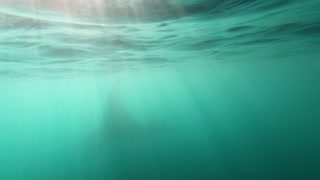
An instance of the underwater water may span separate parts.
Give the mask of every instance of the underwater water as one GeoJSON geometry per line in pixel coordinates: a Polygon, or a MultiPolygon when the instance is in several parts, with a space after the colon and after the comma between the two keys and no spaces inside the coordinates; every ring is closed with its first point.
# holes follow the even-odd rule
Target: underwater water
{"type": "Polygon", "coordinates": [[[23,0],[0,0],[0,180],[176,180],[180,180],[316,179],[320,179],[320,82],[320,0],[314,0],[131,0],[23,0]]]}

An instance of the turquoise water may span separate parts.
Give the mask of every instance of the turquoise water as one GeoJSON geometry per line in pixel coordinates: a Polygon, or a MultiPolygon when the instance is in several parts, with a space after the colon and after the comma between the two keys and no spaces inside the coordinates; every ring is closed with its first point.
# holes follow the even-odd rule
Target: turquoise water
{"type": "Polygon", "coordinates": [[[0,180],[155,180],[181,180],[316,179],[320,179],[320,132],[320,86],[319,82],[320,32],[320,1],[276,0],[97,0],[90,1],[78,0],[24,0],[0,0],[0,180]]]}

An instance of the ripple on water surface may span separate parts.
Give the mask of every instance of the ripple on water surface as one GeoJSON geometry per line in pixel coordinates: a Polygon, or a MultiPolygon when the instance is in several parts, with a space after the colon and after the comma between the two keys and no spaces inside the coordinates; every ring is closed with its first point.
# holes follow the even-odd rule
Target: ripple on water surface
{"type": "Polygon", "coordinates": [[[131,0],[113,1],[109,0],[83,1],[75,1],[67,0],[51,1],[45,0],[35,4],[31,0],[22,2],[15,0],[2,0],[0,4],[0,55],[1,75],[16,74],[31,74],[35,72],[43,73],[82,72],[101,73],[122,70],[136,69],[140,67],[165,67],[189,63],[213,63],[232,59],[241,60],[241,56],[250,57],[271,56],[281,52],[289,55],[303,47],[319,46],[320,18],[320,2],[315,0],[303,2],[294,0],[274,0],[270,1],[256,0],[188,0],[184,1],[156,0],[131,0]]]}

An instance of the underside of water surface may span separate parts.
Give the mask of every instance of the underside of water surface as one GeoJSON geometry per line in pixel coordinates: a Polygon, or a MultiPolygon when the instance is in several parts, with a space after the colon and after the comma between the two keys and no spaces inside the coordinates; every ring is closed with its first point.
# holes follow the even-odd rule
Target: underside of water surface
{"type": "Polygon", "coordinates": [[[0,0],[0,180],[203,180],[233,180],[320,179],[320,132],[320,72],[320,0],[314,0],[94,0],[0,0]]]}

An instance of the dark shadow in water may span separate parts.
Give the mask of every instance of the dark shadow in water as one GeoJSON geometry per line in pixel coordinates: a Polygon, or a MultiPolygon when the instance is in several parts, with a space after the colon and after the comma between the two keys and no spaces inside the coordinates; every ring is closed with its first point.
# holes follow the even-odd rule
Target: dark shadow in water
{"type": "MultiPolygon", "coordinates": [[[[105,111],[103,117],[104,124],[103,133],[106,140],[121,138],[135,138],[139,136],[143,136],[161,132],[165,131],[166,128],[164,123],[159,120],[156,113],[150,117],[147,117],[142,121],[133,115],[130,111],[128,102],[124,100],[123,94],[121,94],[121,90],[119,85],[115,84],[110,91],[107,98],[105,111]]],[[[134,107],[130,107],[131,109],[134,107]]]]}

